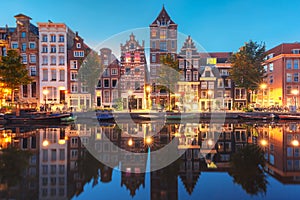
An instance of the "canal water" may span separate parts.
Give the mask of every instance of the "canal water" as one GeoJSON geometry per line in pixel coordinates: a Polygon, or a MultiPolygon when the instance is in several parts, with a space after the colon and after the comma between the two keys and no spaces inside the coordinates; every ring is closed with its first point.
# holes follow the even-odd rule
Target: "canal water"
{"type": "Polygon", "coordinates": [[[140,199],[269,199],[298,199],[300,195],[300,148],[298,140],[300,139],[300,123],[292,121],[266,122],[250,122],[230,121],[221,124],[211,123],[145,122],[129,123],[125,122],[111,123],[100,123],[94,121],[85,123],[81,122],[72,124],[44,125],[2,126],[0,132],[0,199],[140,199]]]}

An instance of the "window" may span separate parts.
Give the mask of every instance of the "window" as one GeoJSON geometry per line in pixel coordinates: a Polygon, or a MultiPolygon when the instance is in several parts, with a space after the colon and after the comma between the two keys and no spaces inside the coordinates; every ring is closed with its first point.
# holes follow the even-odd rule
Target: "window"
{"type": "Polygon", "coordinates": [[[115,88],[116,88],[117,84],[117,80],[115,79],[113,79],[112,82],[112,87],[115,88]]]}
{"type": "Polygon", "coordinates": [[[64,42],[64,35],[59,35],[59,42],[64,42]]]}
{"type": "Polygon", "coordinates": [[[59,160],[63,161],[64,159],[65,161],[65,149],[60,149],[59,152],[59,160]]]}
{"type": "Polygon", "coordinates": [[[56,42],[56,35],[51,35],[50,38],[50,42],[56,42]]]}
{"type": "Polygon", "coordinates": [[[43,34],[42,37],[42,42],[47,42],[48,40],[48,38],[46,34],[43,34]]]}
{"type": "Polygon", "coordinates": [[[286,94],[287,92],[287,94],[291,94],[291,86],[287,86],[286,94]]]}
{"type": "Polygon", "coordinates": [[[108,88],[109,86],[109,79],[104,79],[104,88],[108,88]]]}
{"type": "Polygon", "coordinates": [[[155,49],[156,47],[156,42],[154,41],[152,41],[152,48],[155,49]]]}
{"type": "Polygon", "coordinates": [[[65,60],[63,56],[60,56],[59,59],[59,65],[64,65],[65,64],[65,60]]]}
{"type": "Polygon", "coordinates": [[[43,72],[43,81],[48,81],[48,69],[44,69],[42,70],[43,72]]]}
{"type": "Polygon", "coordinates": [[[71,61],[71,69],[77,69],[77,62],[78,61],[75,60],[71,61]]]}
{"type": "Polygon", "coordinates": [[[65,81],[65,70],[59,70],[59,78],[60,76],[59,81],[65,81]]]}
{"type": "Polygon", "coordinates": [[[210,71],[205,71],[205,77],[210,77],[211,75],[210,71]]]}
{"type": "Polygon", "coordinates": [[[299,61],[300,60],[296,59],[294,61],[294,69],[299,69],[299,61]]]}
{"type": "Polygon", "coordinates": [[[100,88],[101,88],[102,84],[102,80],[101,79],[99,80],[98,81],[97,87],[100,88]]]}
{"type": "Polygon", "coordinates": [[[193,72],[193,81],[198,81],[198,72],[196,71],[197,72],[193,72]]]}
{"type": "Polygon", "coordinates": [[[55,56],[51,56],[51,65],[56,65],[56,57],[55,56]]]}
{"type": "Polygon", "coordinates": [[[31,53],[29,57],[30,59],[31,64],[32,63],[36,63],[36,55],[32,54],[31,53]]]}
{"type": "Polygon", "coordinates": [[[21,38],[25,38],[26,36],[26,32],[21,32],[21,38]]]}
{"type": "Polygon", "coordinates": [[[160,30],[160,39],[166,39],[166,31],[167,30],[164,29],[160,30]]]}
{"type": "Polygon", "coordinates": [[[78,73],[74,71],[72,71],[71,74],[71,80],[73,81],[77,81],[77,79],[78,73]]]}
{"type": "Polygon", "coordinates": [[[128,75],[129,75],[131,70],[128,66],[125,70],[127,76],[128,75]]]}
{"type": "Polygon", "coordinates": [[[298,73],[294,73],[294,82],[298,82],[299,78],[298,73]]]}
{"type": "Polygon", "coordinates": [[[52,53],[56,53],[56,46],[55,45],[51,45],[51,49],[50,52],[52,53]]]}
{"type": "Polygon", "coordinates": [[[30,50],[31,49],[35,49],[35,43],[34,42],[30,42],[29,45],[30,50]]]}
{"type": "Polygon", "coordinates": [[[80,43],[76,43],[76,48],[81,48],[81,44],[80,43]]]}
{"type": "Polygon", "coordinates": [[[26,43],[22,43],[21,50],[23,52],[25,52],[27,47],[26,43]]]}
{"type": "Polygon", "coordinates": [[[12,44],[12,48],[15,49],[19,48],[18,47],[18,43],[14,42],[12,44]]]}
{"type": "Polygon", "coordinates": [[[175,41],[173,39],[171,42],[171,48],[174,49],[175,49],[175,41]]]}
{"type": "Polygon", "coordinates": [[[109,76],[110,75],[109,71],[110,70],[106,68],[103,73],[103,76],[109,76]]]}
{"type": "Polygon", "coordinates": [[[32,82],[31,85],[31,95],[32,97],[36,97],[36,96],[37,92],[36,94],[37,89],[36,85],[37,86],[36,82],[32,82]]]}
{"type": "Polygon", "coordinates": [[[76,83],[72,83],[71,86],[71,92],[74,93],[78,92],[78,85],[76,83]]]}
{"type": "Polygon", "coordinates": [[[292,82],[292,74],[291,73],[287,73],[286,75],[287,77],[286,78],[286,82],[292,82]]]}
{"type": "Polygon", "coordinates": [[[109,91],[104,91],[104,102],[109,103],[110,101],[110,95],[109,91]]]}
{"type": "Polygon", "coordinates": [[[291,69],[292,67],[292,60],[290,59],[289,58],[286,62],[286,69],[291,69]]]}
{"type": "Polygon", "coordinates": [[[274,69],[273,63],[270,63],[269,66],[269,71],[272,72],[273,72],[273,67],[274,69]]]}
{"type": "Polygon", "coordinates": [[[166,51],[167,49],[167,47],[166,42],[160,42],[160,51],[166,51]]]}
{"type": "Polygon", "coordinates": [[[42,65],[47,65],[48,63],[48,56],[42,56],[42,65]]]}
{"type": "Polygon", "coordinates": [[[30,66],[30,76],[36,76],[37,75],[36,72],[36,66],[30,66]]]}
{"type": "Polygon", "coordinates": [[[293,49],[292,52],[294,54],[300,54],[300,49],[293,49]]]}
{"type": "Polygon", "coordinates": [[[118,74],[118,70],[114,68],[114,70],[113,68],[111,74],[113,75],[117,75],[118,74]]]}
{"type": "Polygon", "coordinates": [[[74,51],[74,57],[84,57],[84,51],[74,51]]]}
{"type": "Polygon", "coordinates": [[[129,52],[126,52],[125,55],[125,62],[127,63],[131,61],[131,56],[129,52]]]}
{"type": "Polygon", "coordinates": [[[156,62],[156,56],[157,55],[153,54],[151,56],[151,62],[156,62]]]}
{"type": "Polygon", "coordinates": [[[140,62],[141,58],[140,60],[140,53],[139,52],[135,52],[134,55],[134,61],[136,62],[140,62]]]}
{"type": "Polygon", "coordinates": [[[25,64],[27,63],[27,55],[25,54],[20,55],[22,56],[22,63],[25,64]]]}
{"type": "Polygon", "coordinates": [[[152,29],[151,32],[151,37],[156,37],[157,35],[157,30],[156,29],[152,29]]]}
{"type": "Polygon", "coordinates": [[[45,45],[43,45],[42,48],[42,53],[47,53],[48,51],[48,47],[45,45]]]}
{"type": "Polygon", "coordinates": [[[56,81],[56,69],[51,69],[51,81],[56,81]]]}
{"type": "Polygon", "coordinates": [[[23,97],[27,98],[28,96],[28,89],[27,85],[23,85],[22,87],[23,93],[23,97]]]}
{"type": "Polygon", "coordinates": [[[59,53],[64,53],[64,49],[65,50],[63,45],[59,45],[59,53]]]}
{"type": "Polygon", "coordinates": [[[269,79],[270,84],[272,84],[274,80],[273,81],[273,76],[270,76],[269,79]]]}

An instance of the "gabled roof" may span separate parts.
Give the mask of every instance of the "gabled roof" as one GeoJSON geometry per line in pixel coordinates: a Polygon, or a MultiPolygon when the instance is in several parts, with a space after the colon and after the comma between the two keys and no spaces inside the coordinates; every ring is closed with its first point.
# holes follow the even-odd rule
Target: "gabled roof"
{"type": "Polygon", "coordinates": [[[157,18],[153,21],[151,25],[156,25],[158,21],[159,23],[160,21],[160,25],[162,21],[164,21],[168,24],[174,24],[175,26],[175,23],[174,23],[165,9],[164,4],[162,8],[162,9],[157,18]]]}
{"type": "Polygon", "coordinates": [[[20,14],[13,16],[16,18],[26,18],[30,20],[33,18],[30,18],[30,17],[20,13],[20,14]]]}

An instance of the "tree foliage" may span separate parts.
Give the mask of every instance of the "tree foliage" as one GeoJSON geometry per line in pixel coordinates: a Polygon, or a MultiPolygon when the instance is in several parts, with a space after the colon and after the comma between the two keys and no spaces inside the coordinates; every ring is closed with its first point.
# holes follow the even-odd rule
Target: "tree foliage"
{"type": "Polygon", "coordinates": [[[249,90],[253,90],[257,89],[262,82],[265,77],[265,71],[263,65],[264,60],[265,56],[265,44],[259,44],[250,40],[250,41],[240,48],[240,50],[232,55],[230,59],[232,66],[230,73],[231,78],[237,86],[245,88],[247,93],[247,106],[249,101],[248,95],[249,97],[249,90]]]}
{"type": "Polygon", "coordinates": [[[12,90],[12,103],[14,100],[14,90],[19,88],[21,85],[25,85],[30,83],[31,81],[32,83],[32,79],[29,75],[26,65],[22,64],[22,58],[17,51],[13,50],[8,50],[7,55],[7,56],[2,57],[2,59],[0,62],[0,81],[4,83],[8,88],[12,90]]]}
{"type": "Polygon", "coordinates": [[[231,156],[231,162],[230,160],[231,167],[229,173],[233,178],[235,183],[239,184],[247,193],[252,195],[265,194],[267,190],[267,186],[268,182],[267,183],[265,172],[264,174],[263,168],[265,165],[264,151],[258,146],[253,144],[249,144],[239,150],[231,156]]]}
{"type": "Polygon", "coordinates": [[[94,105],[94,102],[95,88],[98,82],[100,74],[102,70],[101,64],[100,63],[100,59],[97,53],[93,51],[91,52],[90,52],[82,63],[79,70],[79,79],[81,83],[87,85],[88,89],[91,94],[92,105],[94,105]]]}

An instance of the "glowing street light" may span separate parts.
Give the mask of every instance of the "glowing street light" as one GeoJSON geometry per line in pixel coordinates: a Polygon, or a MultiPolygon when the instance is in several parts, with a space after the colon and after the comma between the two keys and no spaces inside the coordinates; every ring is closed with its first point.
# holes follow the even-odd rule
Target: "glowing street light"
{"type": "Polygon", "coordinates": [[[133,140],[130,138],[128,141],[128,146],[132,146],[133,144],[133,140]]]}
{"type": "Polygon", "coordinates": [[[299,146],[299,141],[295,139],[291,141],[291,144],[294,146],[299,146]]]}
{"type": "Polygon", "coordinates": [[[267,84],[263,83],[260,85],[260,87],[262,90],[262,105],[264,108],[264,91],[267,87],[267,84]]]}
{"type": "Polygon", "coordinates": [[[45,88],[42,92],[44,96],[44,102],[45,100],[44,106],[45,104],[45,109],[46,111],[47,97],[48,93],[49,95],[49,91],[46,89],[45,88]]]}

